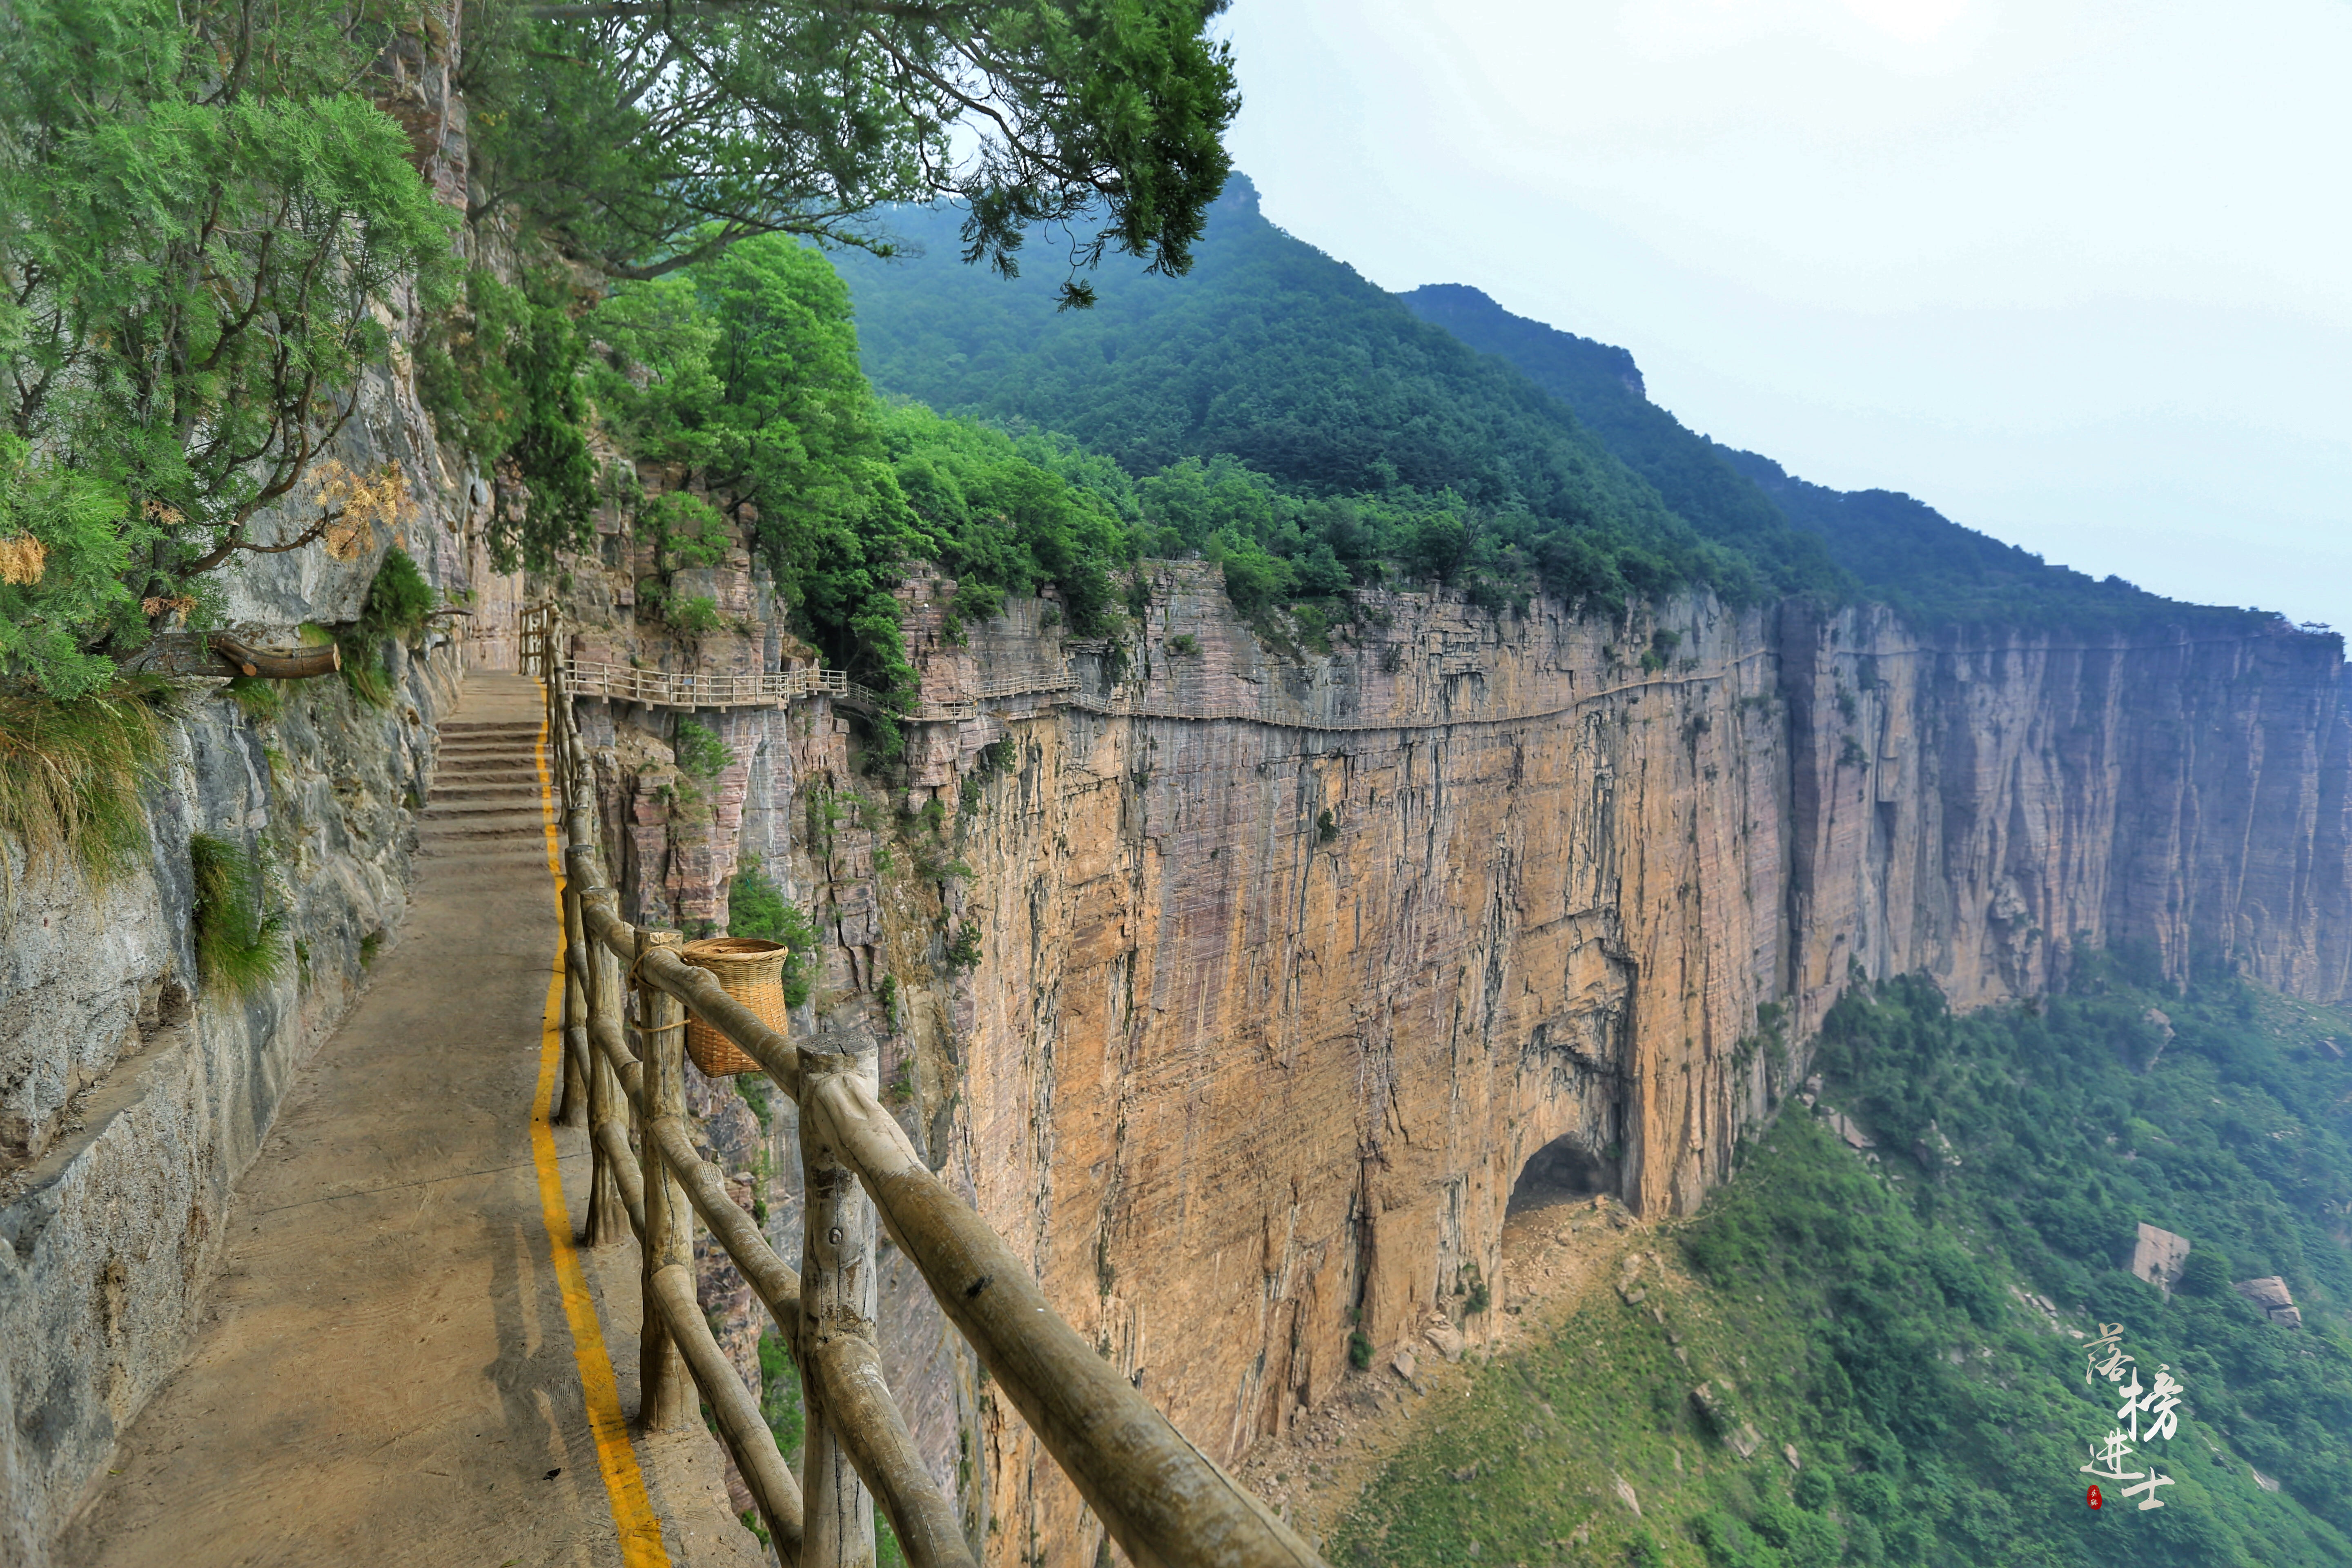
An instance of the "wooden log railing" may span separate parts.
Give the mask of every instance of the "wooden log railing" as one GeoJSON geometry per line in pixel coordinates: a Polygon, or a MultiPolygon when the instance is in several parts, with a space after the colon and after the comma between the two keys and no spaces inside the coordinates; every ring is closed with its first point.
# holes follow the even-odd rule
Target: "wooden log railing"
{"type": "Polygon", "coordinates": [[[877,1502],[913,1568],[974,1568],[957,1508],[925,1468],[881,1371],[874,1250],[877,1221],[918,1272],[947,1317],[1129,1559],[1144,1568],[1320,1568],[1316,1552],[1185,1436],[1059,1316],[1013,1250],[926,1165],[877,1096],[874,1055],[812,1049],[769,1027],[676,952],[677,934],[640,930],[621,918],[599,847],[592,778],[574,717],[570,668],[551,607],[536,605],[525,615],[522,667],[544,682],[551,757],[565,835],[562,1120],[587,1126],[593,1165],[584,1242],[640,1241],[644,1302],[639,1424],[655,1430],[688,1426],[696,1415],[688,1379],[705,1404],[787,1568],[872,1568],[877,1502]],[[688,1014],[727,1035],[796,1106],[803,1160],[803,1237],[799,1268],[790,1266],[728,1194],[721,1173],[698,1152],[684,1105],[684,1019],[688,1014]],[[718,1345],[693,1289],[692,1229],[698,1217],[738,1267],[774,1321],[799,1368],[806,1407],[802,1474],[793,1476],[761,1417],[758,1401],[718,1345]]]}

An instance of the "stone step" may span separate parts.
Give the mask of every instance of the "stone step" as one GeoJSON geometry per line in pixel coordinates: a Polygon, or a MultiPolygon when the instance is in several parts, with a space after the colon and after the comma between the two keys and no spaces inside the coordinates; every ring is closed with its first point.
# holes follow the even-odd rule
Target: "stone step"
{"type": "Polygon", "coordinates": [[[437,796],[428,804],[421,817],[425,821],[455,819],[520,818],[543,819],[542,804],[534,793],[529,796],[442,798],[437,796]]]}
{"type": "Polygon", "coordinates": [[[485,850],[478,852],[452,853],[437,856],[419,868],[420,884],[445,889],[510,890],[524,888],[544,892],[551,900],[554,889],[544,854],[485,850]]]}
{"type": "Polygon", "coordinates": [[[419,846],[501,840],[544,842],[545,822],[519,821],[510,823],[453,824],[427,822],[418,826],[419,846]]]}
{"type": "Polygon", "coordinates": [[[470,779],[436,782],[431,792],[433,801],[474,801],[529,798],[536,799],[541,792],[535,777],[502,781],[470,779]]]}
{"type": "Polygon", "coordinates": [[[537,740],[542,727],[540,721],[470,721],[454,720],[442,722],[437,731],[444,740],[475,742],[505,742],[527,743],[537,740]]]}
{"type": "Polygon", "coordinates": [[[511,733],[515,736],[536,736],[541,721],[537,714],[527,717],[517,716],[503,720],[442,720],[442,732],[446,736],[480,736],[484,733],[511,733]]]}
{"type": "Polygon", "coordinates": [[[475,775],[510,773],[536,774],[538,759],[530,753],[517,754],[509,753],[452,756],[446,752],[438,758],[436,771],[443,775],[475,775]]]}
{"type": "Polygon", "coordinates": [[[425,823],[501,823],[505,820],[530,820],[533,823],[543,823],[546,817],[535,799],[485,799],[485,802],[434,802],[425,807],[425,823]]]}
{"type": "Polygon", "coordinates": [[[510,835],[477,837],[457,837],[427,840],[421,838],[415,859],[421,873],[454,867],[493,864],[545,865],[544,836],[530,840],[510,835]]]}
{"type": "Polygon", "coordinates": [[[504,773],[536,777],[539,763],[537,757],[527,754],[520,756],[461,756],[453,758],[445,753],[436,762],[436,771],[442,773],[469,777],[504,773]]]}

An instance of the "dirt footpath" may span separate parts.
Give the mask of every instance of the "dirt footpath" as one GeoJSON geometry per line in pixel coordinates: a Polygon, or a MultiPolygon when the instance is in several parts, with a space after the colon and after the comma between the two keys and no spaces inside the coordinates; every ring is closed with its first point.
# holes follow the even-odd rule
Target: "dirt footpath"
{"type": "Polygon", "coordinates": [[[450,723],[421,838],[417,895],[397,944],[377,959],[370,991],[301,1072],[257,1162],[239,1185],[228,1244],[185,1366],[129,1425],[108,1475],[60,1542],[59,1562],[79,1568],[234,1568],[393,1565],[691,1564],[752,1568],[764,1555],[727,1508],[717,1445],[702,1431],[634,1443],[621,1415],[635,1409],[635,1246],[577,1255],[548,1226],[549,1199],[566,1207],[572,1235],[585,1214],[585,1133],[533,1124],[534,1100],[552,1085],[545,1017],[560,933],[537,762],[538,689],[517,678],[476,674],[450,723]],[[566,1310],[564,1277],[587,1286],[566,1310]]]}
{"type": "Polygon", "coordinates": [[[1612,1199],[1559,1199],[1511,1216],[1505,1226],[1503,1274],[1495,1307],[1475,1326],[1479,1338],[1467,1344],[1444,1319],[1432,1316],[1406,1354],[1382,1353],[1369,1370],[1349,1373],[1333,1398],[1297,1420],[1286,1435],[1261,1439],[1235,1468],[1237,1476],[1318,1547],[1360,1493],[1409,1439],[1433,1396],[1460,1389],[1471,1370],[1493,1355],[1552,1331],[1594,1291],[1610,1288],[1629,1252],[1649,1246],[1654,1235],[1612,1199]]]}

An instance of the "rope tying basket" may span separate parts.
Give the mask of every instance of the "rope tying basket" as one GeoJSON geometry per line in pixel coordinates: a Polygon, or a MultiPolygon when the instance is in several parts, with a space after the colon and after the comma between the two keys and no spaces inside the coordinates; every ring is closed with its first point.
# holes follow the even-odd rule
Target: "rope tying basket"
{"type": "MultiPolygon", "coordinates": [[[[782,973],[792,952],[782,944],[757,939],[723,937],[687,942],[677,951],[684,963],[709,972],[730,996],[780,1035],[789,1031],[782,973]]],[[[761,1064],[719,1030],[697,1018],[689,1017],[685,1046],[689,1058],[706,1077],[731,1076],[761,1071],[761,1064]]]]}

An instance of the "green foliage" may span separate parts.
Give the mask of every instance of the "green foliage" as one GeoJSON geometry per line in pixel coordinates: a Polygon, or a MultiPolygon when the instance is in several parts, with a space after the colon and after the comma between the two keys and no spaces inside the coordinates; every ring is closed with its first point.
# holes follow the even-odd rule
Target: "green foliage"
{"type": "Polygon", "coordinates": [[[404,132],[358,89],[397,14],[302,0],[262,13],[210,0],[178,6],[157,0],[33,1],[0,13],[0,391],[14,444],[1,455],[24,487],[4,520],[49,546],[49,570],[2,604],[12,627],[0,647],[13,673],[64,696],[101,679],[79,656],[136,641],[142,627],[171,615],[205,613],[211,590],[198,580],[241,552],[293,550],[330,534],[341,518],[333,501],[305,500],[319,458],[353,416],[361,371],[383,361],[393,341],[375,308],[414,281],[427,309],[446,292],[452,217],[413,169],[404,132]]]}
{"type": "MultiPolygon", "coordinates": [[[[38,872],[68,861],[94,882],[104,883],[125,868],[149,840],[140,792],[159,778],[165,760],[165,725],[172,701],[167,689],[153,680],[131,680],[68,700],[0,687],[0,828],[23,849],[28,869],[38,872]]],[[[0,855],[0,875],[14,862],[0,855]]]]}
{"type": "Polygon", "coordinates": [[[586,382],[636,458],[685,466],[700,495],[658,497],[640,516],[640,527],[657,530],[665,570],[718,559],[728,544],[721,514],[757,513],[751,534],[788,599],[834,660],[895,701],[911,700],[914,686],[891,587],[925,544],[898,491],[881,436],[880,417],[858,365],[845,289],[823,255],[787,237],[773,235],[735,246],[682,276],[619,289],[590,323],[606,352],[591,365],[586,382]]]}
{"type": "Polygon", "coordinates": [[[418,392],[443,437],[452,439],[491,476],[495,491],[485,532],[495,566],[549,571],[560,551],[582,548],[590,542],[597,470],[586,440],[587,403],[579,372],[589,351],[589,338],[579,320],[586,305],[556,268],[527,267],[520,288],[508,285],[485,268],[476,267],[467,273],[464,306],[441,314],[418,346],[415,360],[418,392]]]}
{"type": "Polygon", "coordinates": [[[1644,1273],[1639,1308],[1599,1292],[1550,1334],[1500,1356],[1432,1415],[1340,1526],[1332,1559],[1458,1564],[1474,1539],[1483,1561],[1539,1561],[1559,1537],[1589,1527],[1591,1561],[1611,1561],[1647,1528],[1663,1563],[1722,1564],[2214,1565],[2312,1568],[2352,1559],[2346,1412],[2352,1412],[2352,1267],[2338,1234],[2352,1185],[2351,1069],[2315,1044],[2347,1034],[2347,1018],[2224,981],[2181,994],[2154,986],[2152,961],[2082,952],[2068,994],[1956,1016],[1923,979],[1851,992],[1826,1020],[1818,1058],[1828,1100],[1861,1120],[1878,1143],[1874,1166],[1792,1105],[1680,1237],[1699,1283],[1644,1273]],[[2104,1381],[2085,1388],[2081,1339],[2097,1321],[2121,1323],[2141,1366],[2170,1365],[2188,1385],[2179,1435],[2140,1451],[2174,1479],[2161,1510],[2139,1512],[2111,1494],[2103,1517],[2083,1507],[2086,1448],[2113,1425],[2116,1396],[2104,1381]],[[2169,1300],[2121,1269],[2140,1220],[2190,1237],[2189,1268],[2169,1300]],[[2303,1330],[2277,1328],[2227,1286],[2231,1278],[2284,1275],[2306,1317],[2303,1330]],[[1690,1389],[1706,1381],[1729,1425],[1754,1424],[1765,1446],[1748,1461],[1718,1444],[1690,1389]],[[1637,1487],[1648,1524],[1637,1525],[1608,1495],[1615,1475],[1637,1487]],[[2030,1290],[2059,1303],[2058,1322],[2022,1298],[2030,1290]],[[1792,1479],[1777,1453],[1785,1440],[1804,1462],[1792,1479]],[[2255,1487],[2253,1468],[2284,1483],[2275,1497],[2255,1487]]]}
{"type": "Polygon", "coordinates": [[[1488,1288],[1475,1262],[1464,1265],[1455,1285],[1456,1294],[1463,1297],[1466,1314],[1473,1316],[1484,1313],[1492,1302],[1488,1288]]]}
{"type": "Polygon", "coordinates": [[[677,722],[673,751],[677,766],[689,776],[707,783],[736,760],[715,731],[693,719],[681,716],[677,722]]]}
{"type": "Polygon", "coordinates": [[[1324,808],[1318,812],[1317,822],[1317,835],[1318,842],[1327,845],[1337,841],[1339,837],[1339,830],[1333,813],[1329,808],[1324,808]]]}
{"type": "Polygon", "coordinates": [[[1020,439],[972,421],[947,419],[919,405],[899,405],[887,412],[886,436],[899,491],[922,528],[920,549],[959,580],[958,616],[975,622],[996,613],[1005,593],[1026,595],[1052,586],[1076,636],[1097,637],[1107,631],[1117,603],[1109,574],[1135,560],[1132,495],[1065,446],[1034,437],[1020,439]]]}
{"type": "Polygon", "coordinates": [[[667,619],[674,628],[690,635],[704,635],[719,629],[723,623],[714,596],[699,595],[672,602],[667,613],[667,619]]]}
{"type": "Polygon", "coordinates": [[[1018,743],[1009,735],[981,749],[975,757],[972,770],[962,779],[960,789],[960,813],[967,817],[980,812],[987,784],[1011,771],[1018,753],[1018,743]]]}
{"type": "Polygon", "coordinates": [[[782,1338],[772,1328],[761,1332],[757,1350],[761,1377],[760,1403],[761,1415],[776,1440],[780,1451],[789,1465],[797,1460],[804,1438],[805,1416],[798,1372],[782,1338]]]}
{"type": "Polygon", "coordinates": [[[730,915],[728,935],[778,942],[791,951],[782,976],[786,1005],[797,1008],[808,1000],[817,963],[814,955],[823,932],[805,914],[784,900],[779,888],[762,870],[756,857],[746,857],[740,870],[730,882],[730,915]]]}
{"type": "MultiPolygon", "coordinates": [[[[145,630],[138,599],[129,586],[131,535],[123,522],[128,503],[121,489],[53,461],[36,461],[26,440],[0,430],[0,548],[9,558],[0,564],[0,680],[58,700],[71,700],[100,689],[116,679],[116,662],[87,646],[113,637],[133,639],[145,630]]],[[[5,318],[0,315],[0,338],[5,338],[5,318]]]]}
{"type": "Polygon", "coordinates": [[[957,930],[947,949],[946,959],[951,970],[964,972],[977,968],[982,957],[983,934],[982,926],[976,919],[966,918],[957,930]]]}
{"type": "Polygon", "coordinates": [[[264,879],[257,852],[236,841],[199,832],[190,841],[194,897],[191,925],[199,974],[205,989],[250,998],[266,989],[282,972],[289,952],[284,914],[264,914],[264,879]]]}
{"type": "Polygon", "coordinates": [[[1359,1371],[1369,1370],[1376,1349],[1370,1340],[1360,1331],[1351,1331],[1348,1342],[1348,1356],[1350,1366],[1359,1371]]]}
{"type": "Polygon", "coordinates": [[[2244,1019],[2235,984],[2167,996],[2124,983],[2116,961],[2086,954],[2074,993],[2043,1005],[1954,1016],[1926,981],[1904,980],[1847,996],[1826,1020],[1819,1058],[1832,1100],[1856,1113],[1884,1148],[1927,1151],[1881,1183],[1804,1121],[1775,1132],[1757,1163],[1691,1232],[1691,1256],[1725,1284],[1824,1302],[1809,1353],[1815,1438],[1882,1457],[1898,1515],[1937,1521],[1925,1560],[2037,1561],[2135,1562],[2309,1563],[2342,1561],[2352,1529],[2352,1458],[2337,1414],[2352,1407],[2352,1345],[2342,1317],[2352,1273],[2331,1227],[2352,1190],[2342,1067],[2299,1044],[2320,1027],[2274,999],[2244,1019]],[[2000,1286],[2008,1271],[2061,1304],[2073,1322],[2123,1321],[2140,1361],[2179,1368],[2189,1388],[2182,1435],[2153,1457],[2179,1480],[2160,1514],[2124,1516],[2139,1533],[2084,1528],[2078,1499],[2062,1495],[2085,1445],[2112,1424],[2082,1384],[2080,1352],[2035,1325],[2000,1286]],[[2141,1220],[2189,1236],[2193,1268],[2169,1301],[2120,1270],[2141,1220]],[[2275,1328],[2226,1288],[2231,1269],[2287,1275],[2308,1317],[2300,1336],[2275,1328]],[[2248,1463],[2282,1479],[2296,1507],[2263,1503],[2245,1475],[2248,1463]],[[1990,1345],[1974,1373],[1950,1366],[1944,1347],[1990,1345]],[[2179,1035],[2157,1055],[2159,1005],[2179,1035]]]}
{"type": "Polygon", "coordinates": [[[272,723],[283,715],[285,704],[284,682],[268,679],[240,676],[231,679],[226,689],[247,721],[256,724],[272,723]]]}
{"type": "Polygon", "coordinates": [[[1169,652],[1178,657],[1195,657],[1199,655],[1200,648],[1197,637],[1192,634],[1176,634],[1166,640],[1169,652]]]}
{"type": "MultiPolygon", "coordinates": [[[[950,197],[964,214],[960,247],[1010,276],[1027,226],[1101,224],[1073,245],[1072,269],[1091,265],[1107,247],[1148,259],[1150,270],[1181,274],[1230,164],[1220,138],[1239,105],[1228,48],[1205,36],[1213,9],[1192,0],[1092,0],[1081,6],[968,0],[915,7],[875,3],[752,7],[538,6],[478,0],[464,15],[477,220],[496,215],[614,278],[644,278],[707,260],[745,237],[782,233],[890,253],[872,210],[887,202],[950,197]]],[[[1082,304],[1087,286],[1066,281],[1063,297],[1082,304]]]]}
{"type": "MultiPolygon", "coordinates": [[[[1050,290],[988,289],[940,265],[845,262],[857,297],[866,363],[878,385],[935,404],[1067,432],[1134,473],[1150,521],[1146,554],[1194,550],[1224,564],[1229,591],[1244,612],[1335,595],[1394,565],[1414,578],[1460,585],[1490,608],[1506,608],[1535,584],[1604,607],[1705,580],[1736,601],[1841,583],[1815,542],[1763,505],[1753,533],[1704,538],[1528,378],[1416,319],[1403,304],[1265,222],[1246,183],[1237,179],[1214,211],[1192,276],[1168,289],[1125,290],[1091,313],[1056,314],[1050,290]],[[1173,473],[1155,489],[1139,477],[1173,473]]],[[[940,234],[945,216],[908,214],[911,235],[940,234]]]]}
{"type": "Polygon", "coordinates": [[[636,516],[638,533],[652,542],[664,567],[670,570],[713,566],[722,562],[732,541],[722,517],[706,500],[682,491],[670,491],[651,499],[636,516]]]}
{"type": "Polygon", "coordinates": [[[335,631],[334,637],[341,651],[341,675],[355,696],[373,706],[382,707],[391,700],[385,668],[386,645],[394,638],[412,643],[421,636],[436,595],[412,558],[397,545],[388,549],[370,585],[359,620],[335,631]]]}

